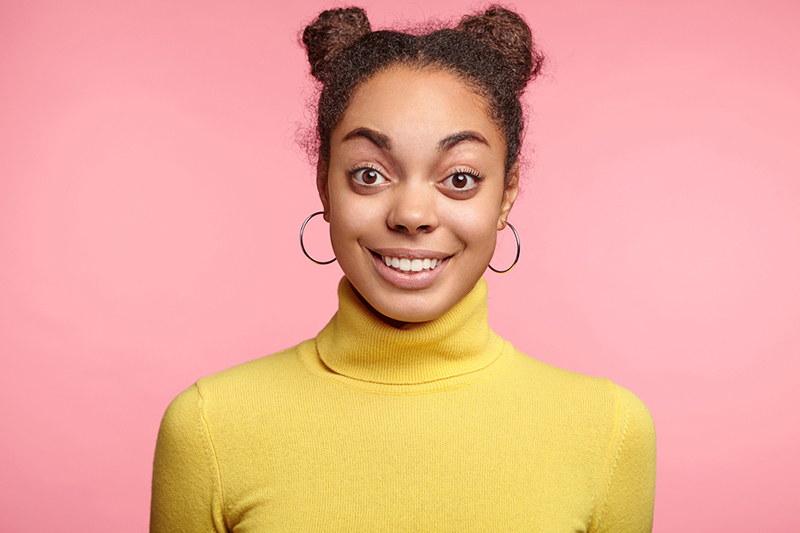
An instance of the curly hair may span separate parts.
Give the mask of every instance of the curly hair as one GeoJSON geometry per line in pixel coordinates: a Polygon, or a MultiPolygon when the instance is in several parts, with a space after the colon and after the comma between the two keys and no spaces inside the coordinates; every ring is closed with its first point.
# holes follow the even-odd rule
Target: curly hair
{"type": "Polygon", "coordinates": [[[306,48],[312,75],[323,84],[317,107],[317,153],[321,168],[327,168],[330,157],[330,140],[332,132],[341,120],[353,93],[358,86],[380,72],[396,66],[418,69],[430,68],[450,72],[486,101],[490,117],[504,135],[506,146],[505,169],[507,177],[517,161],[521,147],[524,121],[520,97],[528,83],[540,73],[545,58],[534,44],[530,28],[518,14],[499,6],[493,6],[482,13],[465,16],[455,28],[438,29],[421,35],[394,31],[372,31],[365,12],[360,8],[354,7],[324,11],[303,31],[302,42],[306,48]]]}

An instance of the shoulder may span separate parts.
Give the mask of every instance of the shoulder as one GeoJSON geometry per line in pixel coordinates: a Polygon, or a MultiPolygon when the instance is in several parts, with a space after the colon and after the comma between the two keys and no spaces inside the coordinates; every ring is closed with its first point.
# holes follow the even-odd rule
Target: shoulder
{"type": "Polygon", "coordinates": [[[299,352],[313,346],[313,339],[287,349],[243,363],[202,378],[195,383],[200,395],[206,398],[222,394],[235,394],[245,392],[251,392],[255,389],[267,389],[277,387],[286,382],[301,378],[305,373],[304,367],[298,357],[299,352]]]}
{"type": "Polygon", "coordinates": [[[632,392],[618,385],[614,385],[619,398],[620,420],[620,425],[626,433],[643,433],[652,434],[654,440],[655,434],[654,424],[650,412],[643,402],[632,392]]]}
{"type": "Polygon", "coordinates": [[[199,379],[191,386],[179,394],[170,404],[164,416],[164,423],[171,424],[192,418],[199,418],[207,423],[225,416],[271,405],[278,405],[288,397],[296,397],[298,389],[304,381],[308,381],[311,375],[299,360],[298,352],[304,349],[313,349],[313,341],[305,341],[297,346],[238,365],[199,379]]]}
{"type": "Polygon", "coordinates": [[[617,433],[615,454],[617,463],[624,458],[642,470],[654,470],[656,450],[656,435],[654,423],[650,412],[643,402],[635,395],[623,387],[615,386],[619,396],[617,422],[617,433]]]}
{"type": "Polygon", "coordinates": [[[204,435],[202,424],[202,400],[199,395],[195,384],[178,394],[170,403],[163,416],[159,432],[159,442],[165,439],[174,440],[181,440],[191,434],[195,437],[204,435]]]}
{"type": "Polygon", "coordinates": [[[623,398],[623,389],[607,378],[596,377],[564,369],[548,364],[515,350],[515,358],[507,374],[509,378],[530,389],[564,399],[572,398],[593,404],[599,402],[610,406],[618,404],[623,398]]]}
{"type": "Polygon", "coordinates": [[[654,441],[653,421],[646,406],[634,393],[606,378],[595,377],[559,368],[517,352],[515,359],[505,378],[517,392],[531,397],[533,401],[547,405],[552,411],[568,414],[570,418],[581,422],[588,428],[593,427],[609,436],[616,435],[621,431],[643,435],[654,441]]]}

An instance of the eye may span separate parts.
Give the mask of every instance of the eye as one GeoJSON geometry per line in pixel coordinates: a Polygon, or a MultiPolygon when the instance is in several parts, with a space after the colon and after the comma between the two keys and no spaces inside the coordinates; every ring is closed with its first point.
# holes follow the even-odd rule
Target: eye
{"type": "Polygon", "coordinates": [[[351,171],[351,176],[356,183],[363,186],[371,186],[380,185],[388,181],[378,170],[370,167],[362,168],[351,171]]]}
{"type": "Polygon", "coordinates": [[[442,183],[447,188],[455,191],[464,192],[474,189],[483,178],[482,177],[469,172],[464,172],[462,171],[454,173],[446,178],[442,183]]]}

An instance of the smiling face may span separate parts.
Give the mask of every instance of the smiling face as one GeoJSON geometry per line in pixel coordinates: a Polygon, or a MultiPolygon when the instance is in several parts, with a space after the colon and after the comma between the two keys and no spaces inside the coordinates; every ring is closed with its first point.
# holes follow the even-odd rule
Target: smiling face
{"type": "Polygon", "coordinates": [[[334,250],[342,270],[365,301],[389,323],[429,321],[444,314],[473,288],[491,260],[498,230],[502,229],[517,192],[515,173],[505,186],[505,140],[496,125],[489,118],[484,100],[448,72],[397,67],[377,74],[357,88],[339,125],[332,131],[328,172],[317,179],[334,250]]]}

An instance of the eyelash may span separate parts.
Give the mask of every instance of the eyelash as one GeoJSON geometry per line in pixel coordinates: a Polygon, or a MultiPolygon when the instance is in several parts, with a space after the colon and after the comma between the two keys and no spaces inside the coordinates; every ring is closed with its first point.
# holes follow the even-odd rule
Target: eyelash
{"type": "MultiPolygon", "coordinates": [[[[459,175],[464,175],[469,177],[476,182],[471,186],[466,188],[459,188],[451,186],[446,186],[447,189],[457,194],[462,193],[469,193],[475,190],[480,182],[486,179],[484,175],[470,169],[456,169],[443,180],[443,183],[459,175]]],[[[382,170],[376,166],[371,164],[361,164],[350,169],[346,172],[356,184],[361,187],[373,187],[375,184],[360,183],[356,177],[359,172],[368,171],[373,171],[379,174],[385,180],[387,180],[382,170]]]]}
{"type": "Polygon", "coordinates": [[[362,164],[352,168],[347,171],[347,173],[356,184],[357,185],[363,187],[370,187],[375,185],[373,184],[367,184],[358,182],[356,176],[359,172],[372,170],[381,176],[384,180],[388,180],[385,176],[383,171],[379,168],[370,164],[362,164]]]}
{"type": "Polygon", "coordinates": [[[485,176],[479,173],[472,170],[464,169],[457,169],[449,175],[444,181],[450,180],[456,176],[461,175],[468,176],[473,179],[476,183],[470,187],[465,188],[447,187],[451,190],[459,192],[466,192],[474,190],[478,185],[481,182],[485,179],[485,176]]]}

